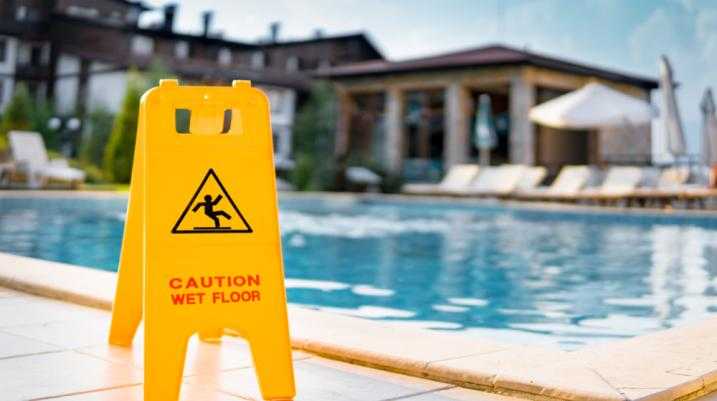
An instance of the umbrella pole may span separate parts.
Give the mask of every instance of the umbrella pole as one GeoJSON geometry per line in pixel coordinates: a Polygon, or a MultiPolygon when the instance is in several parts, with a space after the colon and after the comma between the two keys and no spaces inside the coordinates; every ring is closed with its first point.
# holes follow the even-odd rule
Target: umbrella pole
{"type": "Polygon", "coordinates": [[[480,148],[479,151],[479,161],[481,166],[489,166],[490,164],[490,156],[491,150],[488,148],[480,148]]]}

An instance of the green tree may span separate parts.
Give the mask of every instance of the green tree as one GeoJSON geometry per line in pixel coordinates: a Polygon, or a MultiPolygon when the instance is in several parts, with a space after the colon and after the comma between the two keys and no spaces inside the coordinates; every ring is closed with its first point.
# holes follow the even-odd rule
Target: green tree
{"type": "Polygon", "coordinates": [[[114,121],[110,135],[105,148],[103,159],[103,169],[105,178],[113,182],[128,183],[130,179],[133,159],[140,100],[143,88],[142,79],[134,72],[130,72],[127,86],[121,108],[114,121]]]}
{"type": "Polygon", "coordinates": [[[160,59],[154,59],[145,73],[141,74],[134,71],[130,71],[127,87],[121,108],[114,121],[111,132],[104,150],[102,165],[105,179],[115,182],[126,183],[130,180],[137,126],[140,98],[143,92],[157,85],[159,80],[174,78],[172,73],[160,59]]]}
{"type": "Polygon", "coordinates": [[[318,82],[312,86],[309,97],[306,103],[298,112],[294,126],[293,141],[293,150],[296,166],[292,172],[291,179],[295,187],[300,190],[326,190],[334,188],[336,165],[333,158],[334,138],[336,127],[336,99],[334,90],[331,84],[327,82],[318,82]]]}
{"type": "Polygon", "coordinates": [[[0,122],[0,150],[4,150],[7,146],[7,132],[14,130],[27,130],[32,129],[32,125],[33,103],[26,86],[22,84],[18,84],[15,89],[13,96],[3,112],[0,122]]]}
{"type": "Polygon", "coordinates": [[[97,166],[101,166],[103,162],[104,152],[113,127],[114,115],[105,107],[97,107],[87,116],[84,134],[83,135],[79,153],[79,158],[82,163],[97,166]]]}
{"type": "Polygon", "coordinates": [[[142,74],[144,89],[147,90],[159,84],[159,80],[164,79],[176,79],[176,77],[173,73],[161,59],[155,57],[150,64],[147,70],[142,74]]]}
{"type": "Polygon", "coordinates": [[[51,150],[57,150],[59,146],[58,132],[50,128],[48,124],[49,120],[54,116],[54,110],[51,104],[46,99],[42,99],[32,103],[30,116],[31,120],[31,130],[40,133],[44,140],[46,147],[51,150]]]}

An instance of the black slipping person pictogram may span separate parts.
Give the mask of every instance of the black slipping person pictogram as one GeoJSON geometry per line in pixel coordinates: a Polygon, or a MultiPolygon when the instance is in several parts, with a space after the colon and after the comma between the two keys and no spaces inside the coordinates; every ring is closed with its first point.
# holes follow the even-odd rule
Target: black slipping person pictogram
{"type": "Polygon", "coordinates": [[[213,169],[209,169],[172,228],[172,234],[200,234],[223,233],[253,233],[252,228],[213,169]]]}
{"type": "MultiPolygon", "coordinates": [[[[231,216],[223,210],[214,210],[214,208],[222,199],[222,194],[218,195],[214,200],[211,195],[208,194],[204,196],[204,202],[197,203],[192,210],[192,212],[197,212],[201,208],[203,208],[203,211],[206,216],[213,220],[215,229],[221,229],[221,223],[219,218],[220,216],[226,218],[227,220],[231,220],[231,216]]],[[[194,227],[197,229],[203,229],[206,227],[194,227]]]]}

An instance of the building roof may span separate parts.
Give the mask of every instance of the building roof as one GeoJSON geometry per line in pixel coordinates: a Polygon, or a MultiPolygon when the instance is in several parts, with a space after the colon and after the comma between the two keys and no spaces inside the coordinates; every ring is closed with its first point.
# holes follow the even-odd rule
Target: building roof
{"type": "Polygon", "coordinates": [[[325,41],[345,41],[356,40],[364,43],[373,52],[376,59],[384,59],[382,52],[377,47],[371,39],[363,32],[354,32],[352,33],[348,33],[335,35],[317,36],[312,38],[264,43],[259,43],[259,46],[270,48],[271,47],[278,47],[298,45],[314,43],[319,43],[325,41]]]}
{"type": "Polygon", "coordinates": [[[616,71],[539,54],[502,45],[491,45],[466,50],[401,61],[395,61],[379,60],[348,64],[321,70],[315,75],[332,78],[343,78],[392,74],[400,73],[490,66],[511,65],[532,65],[575,74],[595,76],[609,80],[626,83],[649,89],[654,89],[658,87],[658,82],[654,79],[616,71]]]}
{"type": "Polygon", "coordinates": [[[113,0],[113,1],[122,3],[126,5],[138,8],[142,10],[152,10],[153,8],[143,3],[142,1],[138,0],[113,0]]]}

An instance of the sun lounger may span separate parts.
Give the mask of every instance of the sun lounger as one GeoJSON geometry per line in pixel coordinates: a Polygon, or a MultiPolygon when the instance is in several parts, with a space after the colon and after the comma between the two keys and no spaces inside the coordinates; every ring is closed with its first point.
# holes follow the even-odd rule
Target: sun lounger
{"type": "Polygon", "coordinates": [[[402,192],[407,194],[422,195],[445,195],[457,191],[466,189],[471,182],[475,179],[478,174],[480,169],[477,165],[469,164],[453,165],[439,184],[407,184],[402,187],[402,192]]]}
{"type": "Polygon", "coordinates": [[[516,185],[516,191],[526,191],[534,189],[538,187],[544,180],[547,175],[547,168],[542,166],[526,166],[524,169],[523,175],[516,185]]]}
{"type": "Polygon", "coordinates": [[[717,189],[707,187],[697,184],[687,184],[690,177],[690,170],[686,167],[670,167],[661,172],[655,185],[652,187],[636,188],[629,196],[631,201],[640,205],[655,205],[661,207],[671,206],[676,202],[684,202],[688,208],[693,204],[698,204],[703,206],[706,199],[713,198],[717,198],[717,189]]]}
{"type": "Polygon", "coordinates": [[[643,178],[643,170],[638,167],[619,167],[610,167],[600,187],[583,189],[576,195],[579,200],[591,200],[599,202],[606,202],[626,199],[640,184],[643,178]]]}
{"type": "Polygon", "coordinates": [[[562,200],[566,201],[577,200],[577,196],[580,190],[587,184],[591,177],[592,172],[589,166],[564,166],[561,170],[557,177],[550,186],[516,191],[513,196],[517,199],[524,200],[562,200]]]}
{"type": "Polygon", "coordinates": [[[685,167],[671,167],[663,170],[660,175],[657,184],[658,188],[666,189],[675,188],[682,186],[686,184],[690,177],[690,172],[689,168],[685,167]]]}
{"type": "Polygon", "coordinates": [[[656,204],[659,206],[665,206],[672,203],[680,198],[680,194],[685,190],[686,183],[689,178],[689,169],[684,167],[671,167],[662,170],[652,182],[645,186],[634,189],[627,197],[629,203],[637,204],[641,206],[656,204]]]}
{"type": "Polygon", "coordinates": [[[507,164],[496,167],[482,167],[478,175],[472,183],[466,188],[454,191],[456,195],[471,196],[503,197],[508,195],[514,191],[523,176],[526,166],[522,165],[509,165],[507,164]]]}
{"type": "Polygon", "coordinates": [[[45,186],[51,181],[60,181],[74,187],[85,180],[85,173],[81,170],[70,167],[67,161],[63,159],[50,160],[42,137],[39,133],[34,132],[12,131],[8,133],[9,144],[15,172],[24,175],[28,188],[39,188],[45,186]]]}

